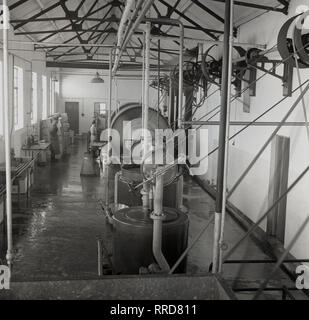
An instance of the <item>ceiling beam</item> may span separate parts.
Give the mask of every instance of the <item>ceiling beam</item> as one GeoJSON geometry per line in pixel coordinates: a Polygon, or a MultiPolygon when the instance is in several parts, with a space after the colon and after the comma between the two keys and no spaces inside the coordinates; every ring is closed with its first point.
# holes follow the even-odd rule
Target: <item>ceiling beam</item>
{"type": "MultiPolygon", "coordinates": [[[[223,24],[225,23],[225,22],[224,18],[223,18],[216,13],[205,5],[203,4],[198,0],[191,0],[192,2],[203,10],[207,13],[209,14],[217,20],[223,24]]],[[[236,32],[237,34],[237,28],[234,28],[234,33],[236,32]]]]}
{"type": "MultiPolygon", "coordinates": [[[[29,19],[35,19],[56,8],[60,6],[61,4],[60,0],[59,2],[58,2],[43,10],[42,10],[38,13],[32,16],[28,19],[25,19],[28,21],[25,21],[14,26],[14,30],[15,30],[24,26],[28,23],[29,23],[29,19]]],[[[63,0],[66,1],[68,0],[63,0]]]]}
{"type": "MultiPolygon", "coordinates": [[[[109,70],[109,63],[91,63],[87,62],[81,63],[76,63],[60,62],[47,61],[46,63],[46,67],[49,68],[63,68],[84,69],[88,69],[105,70],[109,70]]],[[[120,65],[119,70],[128,71],[132,71],[136,70],[137,71],[142,70],[142,63],[134,64],[125,63],[120,65]]],[[[161,66],[161,70],[164,71],[170,71],[170,67],[168,66],[161,66]]],[[[155,70],[159,67],[156,65],[150,65],[150,69],[155,70]]]]}
{"type": "Polygon", "coordinates": [[[85,2],[85,0],[81,0],[79,4],[76,8],[75,11],[78,12],[84,4],[85,2]]]}
{"type": "Polygon", "coordinates": [[[173,13],[177,8],[181,0],[177,0],[173,7],[167,7],[167,12],[166,17],[169,18],[170,18],[173,13]]]}
{"type": "MultiPolygon", "coordinates": [[[[47,34],[55,32],[52,30],[38,30],[36,31],[32,31],[16,32],[15,35],[28,35],[43,34],[47,34]]],[[[115,33],[118,31],[113,29],[109,30],[96,30],[86,29],[82,29],[77,31],[82,32],[84,34],[91,32],[91,33],[95,32],[96,33],[115,33]]],[[[75,30],[58,30],[60,31],[56,33],[74,33],[78,32],[75,30]]],[[[79,33],[79,37],[76,35],[77,38],[79,38],[81,44],[84,44],[83,41],[87,41],[81,38],[79,33]]]]}
{"type": "MultiPolygon", "coordinates": [[[[63,44],[67,46],[70,46],[70,41],[71,42],[73,40],[77,38],[77,36],[75,36],[65,41],[63,44]]],[[[61,47],[60,43],[59,45],[52,46],[52,45],[49,47],[50,49],[48,52],[54,51],[56,49],[60,47],[61,47]]],[[[39,47],[39,46],[37,43],[35,49],[40,49],[43,47],[39,47]]],[[[89,30],[93,30],[97,25],[95,25],[90,28],[89,29],[89,30]]],[[[42,48],[46,48],[46,42],[44,42],[44,47],[42,48]]],[[[71,47],[72,46],[76,47],[76,46],[77,45],[72,43],[71,47]]],[[[87,46],[91,45],[88,42],[87,46]]],[[[38,41],[41,42],[43,41],[38,41]]],[[[78,45],[77,48],[78,47],[79,47],[78,45]]]]}
{"type": "MultiPolygon", "coordinates": [[[[172,10],[181,17],[193,25],[200,28],[204,28],[202,26],[197,23],[193,20],[188,17],[180,11],[175,8],[165,1],[163,0],[158,0],[164,5],[172,10]]],[[[203,30],[203,32],[213,39],[217,40],[219,38],[213,34],[212,33],[205,30],[203,30]]]]}
{"type": "MultiPolygon", "coordinates": [[[[83,44],[85,42],[81,36],[79,32],[79,30],[77,30],[77,23],[72,20],[72,18],[69,18],[72,14],[67,7],[64,1],[62,2],[61,0],[61,6],[64,12],[69,19],[72,26],[72,30],[75,32],[78,39],[81,44],[83,44]]],[[[85,53],[89,53],[91,51],[88,48],[84,47],[82,47],[82,48],[85,53]]],[[[76,11],[75,14],[77,15],[76,11]]],[[[82,32],[84,31],[82,30],[81,30],[82,32]]],[[[82,25],[82,22],[81,23],[82,25]]]]}
{"type": "MultiPolygon", "coordinates": [[[[286,14],[287,14],[287,10],[286,7],[282,8],[280,8],[273,6],[268,6],[259,4],[251,3],[240,1],[234,1],[234,5],[241,6],[263,10],[267,11],[271,11],[280,12],[286,14]]],[[[225,3],[225,0],[211,0],[217,2],[225,3]]]]}
{"type": "MultiPolygon", "coordinates": [[[[97,3],[98,1],[99,0],[95,0],[94,2],[84,17],[82,17],[81,21],[84,21],[84,18],[89,17],[102,10],[109,6],[113,1],[111,1],[108,3],[93,11],[92,11],[97,3]]],[[[55,32],[41,39],[42,42],[48,39],[53,36],[57,33],[57,31],[53,31],[55,32]]],[[[60,31],[65,30],[73,25],[70,23],[60,29],[60,31]]],[[[76,36],[71,40],[76,39],[77,36],[76,36]]],[[[70,39],[69,41],[71,41],[70,39]]]]}
{"type": "Polygon", "coordinates": [[[18,1],[13,4],[9,6],[9,10],[13,10],[23,4],[29,1],[30,0],[21,0],[19,1],[18,1]]]}
{"type": "MultiPolygon", "coordinates": [[[[13,23],[33,22],[40,22],[59,21],[66,21],[70,20],[66,17],[54,17],[50,18],[44,18],[30,19],[32,18],[26,19],[11,19],[10,22],[13,23]]],[[[83,17],[79,17],[77,18],[73,18],[72,20],[77,22],[82,21],[89,21],[98,22],[102,20],[103,19],[97,18],[83,17]]]]}

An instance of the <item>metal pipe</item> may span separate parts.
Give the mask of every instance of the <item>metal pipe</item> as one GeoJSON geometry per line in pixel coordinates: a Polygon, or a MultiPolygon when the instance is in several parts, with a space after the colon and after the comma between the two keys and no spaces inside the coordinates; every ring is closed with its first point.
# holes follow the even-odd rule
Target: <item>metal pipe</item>
{"type": "Polygon", "coordinates": [[[179,85],[178,94],[178,128],[181,128],[183,119],[183,68],[183,64],[184,58],[183,60],[184,48],[184,26],[182,22],[178,20],[174,19],[168,19],[164,18],[152,19],[147,18],[146,21],[149,21],[156,24],[174,24],[179,26],[180,30],[180,35],[177,37],[180,39],[179,52],[179,80],[178,87],[179,85]]]}
{"type": "Polygon", "coordinates": [[[177,188],[177,209],[182,210],[184,209],[183,202],[183,193],[184,179],[183,175],[180,175],[178,179],[177,188]]]}
{"type": "Polygon", "coordinates": [[[118,202],[118,187],[119,177],[120,177],[122,173],[123,172],[119,171],[118,172],[117,171],[115,175],[114,192],[114,206],[115,210],[117,210],[118,202]]]}
{"type": "MultiPolygon", "coordinates": [[[[259,121],[261,122],[239,121],[232,121],[228,124],[231,126],[248,126],[246,125],[255,126],[263,126],[261,127],[268,126],[277,126],[281,123],[280,122],[270,121],[265,122],[259,121]]],[[[220,121],[196,121],[192,120],[194,121],[187,121],[182,124],[187,125],[199,125],[216,126],[220,125],[220,121]]],[[[295,121],[297,122],[286,122],[281,126],[307,126],[307,122],[301,122],[295,121]]]]}
{"type": "Polygon", "coordinates": [[[145,33],[144,31],[143,38],[142,56],[142,124],[144,124],[144,119],[145,101],[145,40],[145,33]]]}
{"type": "MultiPolygon", "coordinates": [[[[97,47],[110,48],[114,48],[114,45],[98,44],[93,43],[83,44],[74,43],[70,44],[53,42],[49,42],[29,41],[9,40],[9,42],[14,43],[16,43],[28,45],[38,45],[43,47],[48,46],[70,47],[97,47]]],[[[254,44],[238,42],[234,42],[234,46],[240,46],[246,48],[253,48],[266,49],[267,45],[261,44],[254,44]]],[[[194,38],[184,37],[184,40],[196,41],[204,43],[215,44],[222,44],[223,42],[224,41],[216,40],[209,40],[194,38]]],[[[163,37],[165,38],[176,39],[180,37],[178,36],[166,36],[168,37],[163,37]]],[[[266,50],[267,54],[270,51],[266,50]]],[[[275,51],[277,51],[275,49],[270,52],[275,51]]],[[[244,59],[240,58],[242,59],[238,61],[242,61],[244,59]]],[[[138,47],[135,48],[138,49],[138,47]]],[[[158,36],[153,36],[156,37],[158,36]]],[[[234,60],[237,61],[239,60],[234,60]]]]}
{"type": "Polygon", "coordinates": [[[172,106],[173,108],[172,103],[173,99],[172,98],[173,90],[172,77],[170,77],[169,80],[169,92],[168,109],[168,122],[171,127],[172,121],[172,106]]]}
{"type": "MultiPolygon", "coordinates": [[[[265,50],[267,53],[277,51],[275,50],[270,51],[266,50],[267,45],[259,44],[254,44],[238,42],[236,42],[232,44],[234,45],[232,46],[240,46],[244,48],[256,48],[265,50]]],[[[224,42],[225,41],[215,40],[208,40],[199,38],[185,37],[184,36],[184,40],[192,41],[196,41],[202,43],[211,44],[209,45],[218,44],[223,44],[224,42]]],[[[167,39],[178,39],[179,37],[180,36],[172,35],[168,36],[160,35],[156,35],[152,36],[155,38],[160,37],[167,39]]],[[[243,61],[244,59],[242,58],[238,61],[243,61]]],[[[237,61],[239,60],[234,60],[237,61]]]]}
{"type": "Polygon", "coordinates": [[[227,0],[225,4],[225,15],[224,38],[223,59],[221,104],[220,121],[219,144],[219,149],[217,173],[217,191],[215,217],[214,236],[213,259],[213,273],[221,272],[222,260],[222,253],[221,246],[223,241],[224,229],[224,225],[226,206],[227,168],[229,138],[230,103],[231,89],[232,67],[233,34],[233,0],[227,0]]]}
{"type": "Polygon", "coordinates": [[[102,247],[102,242],[103,240],[99,238],[97,240],[97,254],[98,270],[98,276],[102,276],[103,274],[103,263],[102,250],[103,252],[102,247]]]}
{"type": "Polygon", "coordinates": [[[107,120],[108,134],[107,158],[106,169],[106,184],[105,197],[106,207],[108,211],[109,209],[109,166],[110,166],[112,162],[110,158],[111,137],[111,124],[112,104],[112,67],[113,49],[111,49],[110,54],[109,76],[109,87],[108,92],[109,90],[108,99],[108,122],[107,120]]]}
{"type": "Polygon", "coordinates": [[[119,24],[118,32],[117,36],[118,38],[117,43],[117,47],[120,47],[123,39],[125,28],[126,23],[129,18],[131,10],[132,10],[135,3],[135,1],[133,0],[127,0],[126,3],[125,7],[122,14],[121,20],[119,24]]]}
{"type": "MultiPolygon", "coordinates": [[[[144,101],[143,105],[144,109],[143,110],[144,119],[143,126],[143,163],[147,159],[145,158],[148,153],[149,145],[148,129],[149,113],[149,105],[150,101],[149,92],[149,87],[150,65],[150,38],[151,26],[150,22],[146,22],[145,43],[145,61],[144,65],[145,69],[144,80],[144,101]]],[[[144,183],[142,191],[142,195],[143,207],[148,210],[149,206],[149,184],[144,183]]]]}
{"type": "Polygon", "coordinates": [[[163,212],[163,176],[159,175],[156,179],[155,189],[154,196],[154,210],[151,216],[153,220],[153,253],[156,260],[162,272],[169,272],[170,267],[164,256],[162,252],[162,226],[165,216],[163,212]]]}
{"type": "Polygon", "coordinates": [[[7,251],[6,258],[10,270],[12,266],[13,254],[12,224],[12,192],[11,169],[11,147],[10,124],[10,120],[9,91],[8,82],[9,84],[8,71],[8,40],[9,18],[9,14],[8,9],[7,0],[4,0],[3,3],[3,67],[3,105],[4,113],[3,117],[4,121],[5,154],[6,176],[6,207],[7,229],[7,251]]]}
{"type": "Polygon", "coordinates": [[[303,97],[309,89],[309,84],[307,84],[307,85],[304,89],[300,94],[292,106],[283,118],[277,127],[273,132],[254,158],[249,165],[231,189],[228,195],[228,199],[232,195],[237,188],[254,165],[264,151],[270,143],[282,126],[283,125],[302,99],[303,97]]]}
{"type": "Polygon", "coordinates": [[[146,0],[146,3],[139,14],[138,15],[133,25],[126,35],[122,44],[117,53],[113,69],[113,74],[115,74],[118,68],[119,63],[121,58],[121,56],[126,47],[126,46],[132,35],[135,29],[137,28],[147,12],[154,1],[155,0],[146,0]]]}
{"type": "MultiPolygon", "coordinates": [[[[131,16],[131,18],[126,28],[125,27],[127,19],[129,15],[129,12],[125,13],[126,9],[123,14],[120,22],[120,26],[118,30],[117,39],[118,37],[117,44],[116,54],[115,65],[115,69],[113,69],[114,73],[117,71],[117,67],[120,61],[121,56],[126,48],[121,44],[125,41],[122,39],[126,39],[131,27],[132,27],[133,21],[137,15],[143,3],[143,0],[139,0],[134,9],[134,11],[131,16]]],[[[127,9],[128,4],[127,2],[126,7],[127,9]]]]}
{"type": "Polygon", "coordinates": [[[110,48],[114,48],[114,45],[99,44],[91,43],[86,44],[72,43],[71,44],[67,43],[48,42],[30,41],[9,40],[9,42],[14,43],[29,45],[39,45],[43,47],[48,46],[70,47],[99,47],[110,48]]]}
{"type": "MultiPolygon", "coordinates": [[[[269,260],[263,260],[251,259],[249,260],[245,259],[243,260],[228,260],[223,263],[226,264],[265,264],[269,263],[271,264],[276,263],[279,261],[274,259],[273,260],[267,259],[269,260]]],[[[309,259],[286,259],[281,262],[283,263],[305,263],[303,262],[309,263],[309,259]]]]}

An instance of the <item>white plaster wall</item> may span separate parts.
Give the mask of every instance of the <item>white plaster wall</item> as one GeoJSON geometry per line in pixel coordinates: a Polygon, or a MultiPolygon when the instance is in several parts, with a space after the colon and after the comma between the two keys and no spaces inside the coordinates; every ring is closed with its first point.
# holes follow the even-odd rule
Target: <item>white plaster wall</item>
{"type": "MultiPolygon", "coordinates": [[[[91,81],[95,75],[96,71],[94,70],[84,70],[76,75],[77,71],[75,70],[71,71],[67,69],[62,69],[61,80],[61,85],[59,105],[62,112],[65,110],[65,101],[79,102],[80,126],[80,134],[88,132],[93,118],[95,102],[103,102],[108,103],[108,75],[103,74],[102,78],[106,81],[102,84],[93,84],[91,81]]],[[[142,84],[141,80],[131,79],[118,79],[113,82],[113,101],[112,106],[113,110],[126,103],[133,102],[141,102],[142,90],[142,84]]],[[[151,88],[150,89],[150,105],[156,108],[157,100],[157,91],[151,88]]]]}
{"type": "MultiPolygon", "coordinates": [[[[269,146],[232,196],[230,200],[235,205],[255,222],[267,210],[270,163],[270,148],[269,146]]],[[[229,161],[228,186],[229,190],[243,172],[276,127],[250,127],[230,142],[229,161]]],[[[266,44],[269,49],[276,44],[277,34],[284,22],[291,16],[295,15],[295,10],[298,5],[303,4],[309,5],[308,1],[302,0],[292,0],[290,5],[289,16],[272,12],[263,15],[242,26],[237,41],[242,42],[266,44]]],[[[251,113],[244,113],[242,103],[237,101],[232,104],[231,113],[231,120],[251,121],[276,102],[282,98],[282,82],[268,74],[257,83],[257,96],[251,98],[251,113]]],[[[309,175],[307,175],[288,196],[285,246],[289,243],[309,213],[309,199],[308,195],[309,185],[309,175]]],[[[280,130],[278,134],[290,137],[291,141],[291,152],[289,178],[290,185],[309,163],[309,145],[305,127],[286,127],[280,130]]],[[[292,97],[288,98],[267,115],[260,119],[260,121],[280,121],[284,116],[300,93],[296,92],[292,97]]],[[[299,258],[308,258],[309,226],[308,226],[292,249],[293,254],[299,258]]],[[[209,158],[209,171],[203,178],[216,183],[217,152],[209,158]]],[[[216,93],[213,97],[209,98],[204,106],[197,115],[197,119],[207,111],[220,104],[220,95],[216,93]]],[[[210,150],[217,145],[218,135],[218,127],[210,127],[209,132],[209,140],[210,150]]],[[[300,103],[288,121],[304,121],[302,107],[300,103]]],[[[309,69],[301,71],[302,82],[309,78],[309,69]]],[[[299,85],[297,78],[296,71],[294,71],[294,78],[293,89],[299,85]]],[[[233,126],[230,130],[230,136],[242,127],[233,126]]],[[[309,112],[309,92],[305,98],[306,107],[309,112]]],[[[258,71],[258,78],[264,73],[258,71]]],[[[218,115],[211,120],[219,120],[218,115]]],[[[261,226],[265,229],[265,220],[261,226]]],[[[273,58],[279,58],[277,53],[273,58]]]]}
{"type": "MultiPolygon", "coordinates": [[[[12,129],[11,145],[15,152],[16,156],[21,156],[21,146],[25,143],[28,133],[30,134],[33,129],[31,125],[30,113],[31,93],[30,89],[31,87],[31,72],[33,71],[37,73],[38,85],[37,89],[38,95],[38,124],[42,114],[42,82],[41,78],[43,74],[47,76],[49,84],[51,73],[45,66],[45,54],[41,52],[35,52],[32,44],[23,44],[9,41],[9,63],[8,67],[9,73],[9,105],[12,116],[13,108],[13,65],[20,66],[23,70],[23,81],[24,111],[23,115],[24,121],[24,125],[22,129],[16,130],[12,129]]],[[[4,138],[0,134],[0,163],[4,162],[4,142],[4,138]]],[[[9,31],[9,40],[16,40],[29,41],[29,39],[22,37],[17,37],[13,35],[13,31],[12,27],[9,31]]],[[[49,111],[50,97],[49,86],[47,91],[48,97],[48,109],[49,111]]],[[[3,60],[2,48],[1,51],[0,59],[3,60]]],[[[2,33],[0,33],[0,41],[2,41],[2,33]]],[[[2,105],[1,108],[1,117],[3,120],[2,113],[2,105]]]]}

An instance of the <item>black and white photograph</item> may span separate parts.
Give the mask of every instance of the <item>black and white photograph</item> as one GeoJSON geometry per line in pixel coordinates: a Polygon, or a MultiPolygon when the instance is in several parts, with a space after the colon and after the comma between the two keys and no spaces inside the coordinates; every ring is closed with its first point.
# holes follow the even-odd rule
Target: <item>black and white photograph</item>
{"type": "Polygon", "coordinates": [[[98,306],[103,319],[179,317],[192,318],[206,315],[213,301],[260,301],[309,300],[309,0],[0,0],[0,301],[41,301],[90,300],[99,301],[98,306]]]}

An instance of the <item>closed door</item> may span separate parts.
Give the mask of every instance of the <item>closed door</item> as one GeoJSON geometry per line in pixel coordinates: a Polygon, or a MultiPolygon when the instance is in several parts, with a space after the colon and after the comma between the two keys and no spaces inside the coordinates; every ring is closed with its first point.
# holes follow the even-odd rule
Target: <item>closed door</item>
{"type": "Polygon", "coordinates": [[[79,132],[79,102],[65,102],[65,112],[66,112],[68,116],[68,120],[70,125],[70,129],[75,131],[73,132],[76,134],[80,133],[79,132]]]}

